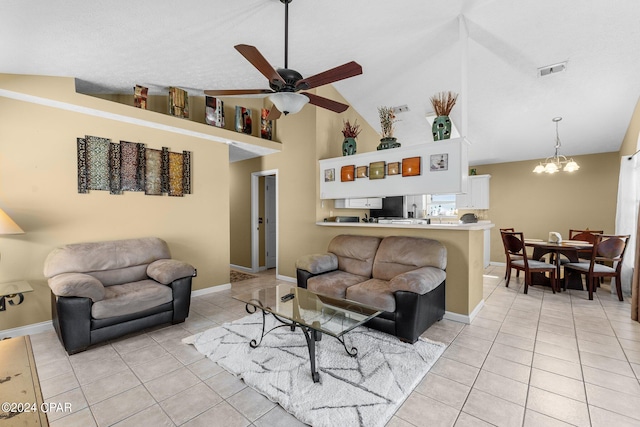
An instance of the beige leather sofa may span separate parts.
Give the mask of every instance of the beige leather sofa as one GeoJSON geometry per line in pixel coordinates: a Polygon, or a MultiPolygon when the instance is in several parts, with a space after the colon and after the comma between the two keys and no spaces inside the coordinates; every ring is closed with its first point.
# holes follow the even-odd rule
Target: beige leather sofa
{"type": "Polygon", "coordinates": [[[296,261],[298,286],[308,289],[319,294],[356,301],[383,310],[382,314],[368,322],[367,326],[395,335],[404,341],[413,343],[430,326],[443,317],[445,310],[445,286],[447,258],[446,248],[438,241],[424,238],[400,236],[379,237],[371,236],[339,235],[330,242],[327,253],[304,256],[296,261]]]}
{"type": "Polygon", "coordinates": [[[196,275],[194,267],[186,263],[172,259],[167,243],[162,239],[152,237],[146,238],[70,244],[56,248],[46,257],[44,272],[52,292],[52,315],[54,327],[67,352],[71,354],[84,351],[88,346],[160,324],[184,322],[189,313],[192,277],[196,275]]]}

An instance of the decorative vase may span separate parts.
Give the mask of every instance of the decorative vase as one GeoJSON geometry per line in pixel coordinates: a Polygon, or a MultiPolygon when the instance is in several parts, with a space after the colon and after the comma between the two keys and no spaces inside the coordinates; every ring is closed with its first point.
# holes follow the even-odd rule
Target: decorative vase
{"type": "Polygon", "coordinates": [[[402,144],[398,143],[396,138],[394,137],[385,137],[380,140],[380,144],[377,146],[377,150],[381,150],[400,147],[401,145],[402,144]]]}
{"type": "Polygon", "coordinates": [[[444,140],[445,139],[449,139],[451,135],[451,122],[449,116],[437,116],[434,120],[432,127],[432,132],[434,141],[444,140]]]}
{"type": "Polygon", "coordinates": [[[357,148],[357,144],[355,138],[349,137],[348,137],[343,140],[342,147],[343,156],[353,155],[356,154],[357,148]]]}

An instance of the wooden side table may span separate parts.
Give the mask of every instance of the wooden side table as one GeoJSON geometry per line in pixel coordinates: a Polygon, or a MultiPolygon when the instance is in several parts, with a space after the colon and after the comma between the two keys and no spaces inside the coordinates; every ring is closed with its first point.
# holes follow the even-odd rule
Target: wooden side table
{"type": "Polygon", "coordinates": [[[7,302],[11,305],[18,305],[22,303],[24,299],[23,293],[30,292],[34,290],[27,281],[16,281],[14,282],[9,282],[0,284],[0,311],[5,311],[7,302]],[[13,302],[15,298],[18,298],[17,302],[13,302]]]}
{"type": "Polygon", "coordinates": [[[0,427],[9,426],[49,426],[46,414],[47,409],[43,404],[44,402],[36,369],[34,357],[29,336],[21,336],[0,341],[0,397],[2,408],[0,408],[0,427]]]}

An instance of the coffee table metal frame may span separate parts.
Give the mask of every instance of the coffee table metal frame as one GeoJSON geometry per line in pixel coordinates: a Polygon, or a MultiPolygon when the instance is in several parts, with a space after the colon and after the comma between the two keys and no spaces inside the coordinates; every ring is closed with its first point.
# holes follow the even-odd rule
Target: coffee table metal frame
{"type": "Polygon", "coordinates": [[[340,342],[349,356],[356,357],[359,351],[353,345],[349,350],[343,335],[381,313],[378,309],[347,300],[334,298],[316,294],[303,288],[292,287],[291,285],[279,285],[273,288],[266,288],[247,294],[238,295],[234,298],[246,303],[245,310],[252,315],[259,309],[262,314],[262,330],[259,340],[252,339],[249,344],[253,349],[260,346],[265,336],[274,330],[285,327],[289,327],[292,332],[299,329],[303,332],[309,353],[311,372],[311,376],[314,382],[319,382],[320,377],[316,365],[316,342],[321,341],[323,333],[332,336],[340,342]],[[271,314],[280,324],[266,331],[266,314],[271,314]],[[309,312],[314,320],[293,313],[305,310],[309,312]],[[293,292],[294,298],[287,301],[281,301],[280,297],[293,292]],[[331,321],[333,328],[327,327],[331,321]]]}

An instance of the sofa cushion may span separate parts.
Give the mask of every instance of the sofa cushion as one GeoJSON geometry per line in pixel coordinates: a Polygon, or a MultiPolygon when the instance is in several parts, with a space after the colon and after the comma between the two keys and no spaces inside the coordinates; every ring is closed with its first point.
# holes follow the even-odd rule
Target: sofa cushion
{"type": "Polygon", "coordinates": [[[92,318],[101,319],[129,314],[139,312],[172,301],[173,297],[173,292],[171,287],[157,283],[153,280],[144,280],[136,282],[132,282],[119,285],[110,286],[105,288],[105,299],[94,303],[91,308],[92,318]]]}
{"type": "Polygon", "coordinates": [[[391,312],[395,312],[396,306],[395,298],[387,280],[371,279],[364,282],[349,287],[346,291],[346,299],[358,302],[378,309],[384,311],[391,312]]]}
{"type": "Polygon", "coordinates": [[[399,290],[412,292],[423,295],[433,290],[446,279],[446,272],[440,269],[433,267],[425,267],[407,272],[396,276],[389,282],[389,286],[392,292],[399,291],[399,290]]]}
{"type": "Polygon", "coordinates": [[[315,293],[340,298],[345,298],[347,288],[364,281],[368,280],[368,277],[361,276],[338,270],[309,278],[307,282],[307,289],[315,293]]]}
{"type": "Polygon", "coordinates": [[[195,273],[194,267],[182,261],[170,259],[160,259],[149,264],[146,271],[148,276],[162,284],[167,285],[178,279],[191,276],[195,273]]]}
{"type": "Polygon", "coordinates": [[[390,280],[400,274],[426,266],[434,267],[445,271],[447,260],[447,252],[445,247],[440,241],[425,238],[402,236],[390,236],[384,238],[381,242],[377,251],[373,265],[372,276],[374,278],[385,280],[390,280]]]}
{"type": "Polygon", "coordinates": [[[296,260],[296,268],[307,271],[312,274],[318,274],[336,270],[338,267],[338,259],[336,255],[332,253],[326,253],[324,254],[315,254],[304,256],[296,260]]]}
{"type": "Polygon", "coordinates": [[[328,252],[334,253],[338,259],[338,269],[356,275],[371,278],[373,262],[381,239],[377,237],[368,236],[340,235],[333,238],[329,244],[328,248],[328,252]]]}
{"type": "Polygon", "coordinates": [[[86,243],[69,244],[55,249],[47,256],[44,267],[44,275],[49,278],[58,274],[75,272],[84,273],[107,270],[115,270],[133,266],[146,265],[158,259],[172,258],[166,242],[158,238],[150,237],[144,238],[86,243]]]}
{"type": "Polygon", "coordinates": [[[83,273],[65,273],[49,278],[48,283],[52,291],[56,296],[75,297],[84,297],[89,298],[94,302],[102,300],[105,295],[105,289],[102,283],[94,277],[83,273]]]}
{"type": "Polygon", "coordinates": [[[146,271],[147,267],[147,264],[140,265],[111,270],[95,271],[85,273],[98,279],[104,286],[108,286],[132,282],[135,282],[148,279],[146,271]]]}

